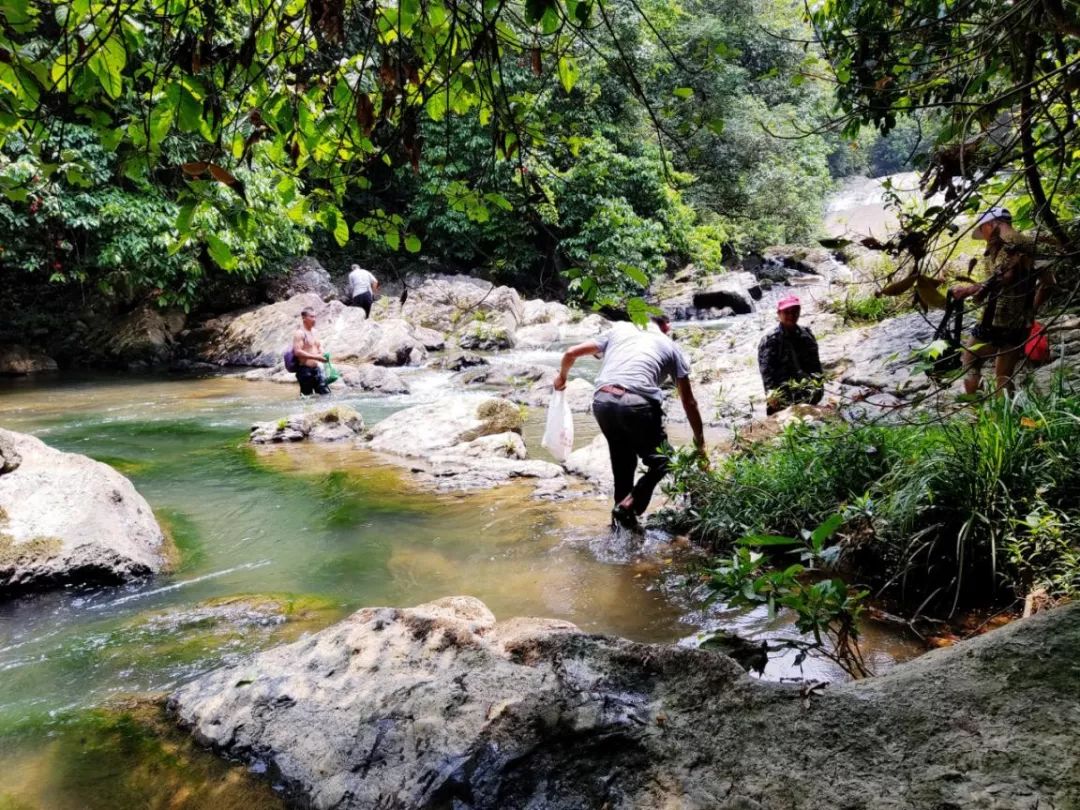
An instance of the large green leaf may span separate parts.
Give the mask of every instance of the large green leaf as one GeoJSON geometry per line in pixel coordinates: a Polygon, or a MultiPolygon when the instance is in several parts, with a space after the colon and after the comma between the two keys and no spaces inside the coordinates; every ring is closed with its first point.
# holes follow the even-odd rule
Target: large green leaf
{"type": "Polygon", "coordinates": [[[237,267],[238,263],[230,247],[221,239],[217,236],[212,234],[207,234],[206,239],[208,251],[212,259],[218,266],[227,271],[231,271],[237,267]]]}

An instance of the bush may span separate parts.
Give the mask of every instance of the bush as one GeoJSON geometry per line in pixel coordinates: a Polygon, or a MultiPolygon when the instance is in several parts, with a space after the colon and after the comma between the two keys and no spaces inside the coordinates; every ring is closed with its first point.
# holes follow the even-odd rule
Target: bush
{"type": "Polygon", "coordinates": [[[670,488],[683,497],[685,507],[670,520],[714,549],[729,547],[745,535],[793,535],[839,511],[849,518],[839,535],[839,560],[858,581],[875,584],[879,595],[910,611],[953,612],[958,606],[995,605],[1043,588],[1052,599],[1080,596],[1080,470],[1074,462],[1080,452],[1080,396],[1060,389],[1050,394],[997,398],[946,422],[887,426],[847,425],[791,425],[777,441],[755,444],[725,459],[713,472],[703,472],[679,458],[670,488]]]}

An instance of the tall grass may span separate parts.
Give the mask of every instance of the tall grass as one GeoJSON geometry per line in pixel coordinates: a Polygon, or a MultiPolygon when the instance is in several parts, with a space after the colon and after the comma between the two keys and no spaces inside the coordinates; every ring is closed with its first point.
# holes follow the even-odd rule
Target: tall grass
{"type": "Polygon", "coordinates": [[[755,445],[722,461],[711,474],[677,463],[672,489],[683,496],[684,507],[673,523],[717,551],[748,534],[794,535],[837,512],[858,513],[837,536],[850,574],[909,612],[948,613],[963,605],[1002,603],[1039,587],[1058,597],[1080,595],[1080,396],[1060,388],[1044,396],[1029,392],[991,400],[946,422],[887,426],[827,425],[790,427],[778,440],[755,445]]]}

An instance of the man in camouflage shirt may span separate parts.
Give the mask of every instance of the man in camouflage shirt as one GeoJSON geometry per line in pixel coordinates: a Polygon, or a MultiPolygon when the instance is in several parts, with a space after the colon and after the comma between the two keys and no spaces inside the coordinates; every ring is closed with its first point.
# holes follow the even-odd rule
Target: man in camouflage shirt
{"type": "Polygon", "coordinates": [[[976,221],[974,238],[987,241],[984,259],[987,280],[981,283],[953,288],[953,297],[958,300],[970,297],[978,303],[985,303],[982,315],[964,352],[965,390],[968,394],[977,393],[981,382],[981,368],[986,359],[994,358],[996,390],[1013,390],[1013,375],[1035,319],[1035,315],[1047,297],[1055,281],[1051,272],[1036,268],[1036,240],[1013,228],[1011,212],[1001,207],[992,207],[976,221]]]}
{"type": "Polygon", "coordinates": [[[770,415],[797,403],[817,404],[823,396],[823,373],[816,339],[810,330],[797,324],[801,311],[801,303],[797,296],[788,296],[779,301],[777,307],[779,326],[760,340],[758,352],[759,367],[767,397],[766,412],[770,415]]]}

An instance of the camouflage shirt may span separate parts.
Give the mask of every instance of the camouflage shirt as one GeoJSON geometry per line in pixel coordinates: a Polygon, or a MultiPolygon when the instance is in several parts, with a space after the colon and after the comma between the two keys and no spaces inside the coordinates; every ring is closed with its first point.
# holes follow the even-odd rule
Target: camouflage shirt
{"type": "Polygon", "coordinates": [[[1017,232],[1008,234],[995,234],[988,243],[984,255],[984,265],[987,275],[985,308],[981,321],[982,325],[1009,329],[1028,328],[1034,320],[1034,304],[1035,290],[1039,277],[1035,264],[1036,239],[1017,232]]]}
{"type": "Polygon", "coordinates": [[[791,388],[791,384],[806,380],[820,380],[822,369],[816,339],[808,328],[798,326],[789,334],[780,325],[764,336],[759,343],[758,356],[760,371],[766,393],[791,388]]]}

